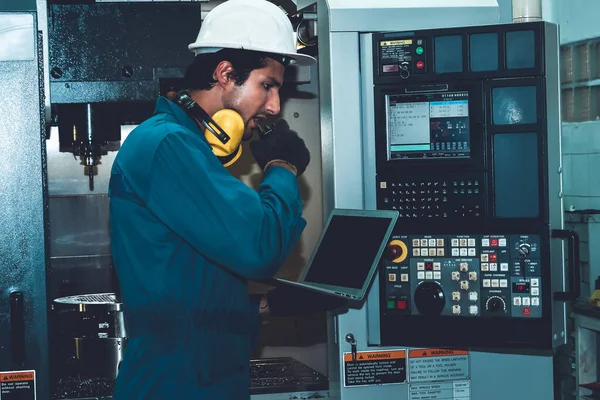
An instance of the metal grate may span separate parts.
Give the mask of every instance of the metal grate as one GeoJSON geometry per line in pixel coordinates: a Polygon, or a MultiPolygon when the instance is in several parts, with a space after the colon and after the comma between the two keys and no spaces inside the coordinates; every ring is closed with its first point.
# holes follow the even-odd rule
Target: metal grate
{"type": "Polygon", "coordinates": [[[66,297],[59,298],[54,301],[58,303],[69,304],[111,304],[116,303],[116,295],[113,293],[103,293],[101,294],[94,294],[78,295],[66,297]]]}

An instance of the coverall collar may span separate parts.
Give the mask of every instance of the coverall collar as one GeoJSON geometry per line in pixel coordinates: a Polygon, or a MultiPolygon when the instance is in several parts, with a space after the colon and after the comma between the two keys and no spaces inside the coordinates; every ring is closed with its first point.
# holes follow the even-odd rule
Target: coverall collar
{"type": "Polygon", "coordinates": [[[167,99],[166,97],[160,96],[157,100],[155,109],[153,114],[165,113],[173,116],[179,123],[200,136],[202,140],[207,141],[202,131],[196,122],[192,118],[187,115],[187,113],[174,103],[167,99]]]}

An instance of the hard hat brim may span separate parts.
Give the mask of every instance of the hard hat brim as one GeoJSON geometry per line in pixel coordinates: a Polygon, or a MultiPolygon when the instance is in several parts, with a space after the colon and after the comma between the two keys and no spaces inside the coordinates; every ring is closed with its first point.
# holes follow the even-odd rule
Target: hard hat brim
{"type": "MultiPolygon", "coordinates": [[[[225,48],[241,49],[269,53],[273,53],[273,49],[267,49],[255,47],[245,47],[241,46],[237,47],[232,47],[230,43],[202,43],[202,46],[198,46],[193,43],[188,46],[189,49],[197,55],[205,53],[213,53],[225,48]]],[[[291,65],[308,66],[315,64],[317,60],[311,56],[299,53],[283,53],[279,51],[276,54],[289,57],[291,60],[291,65]]]]}

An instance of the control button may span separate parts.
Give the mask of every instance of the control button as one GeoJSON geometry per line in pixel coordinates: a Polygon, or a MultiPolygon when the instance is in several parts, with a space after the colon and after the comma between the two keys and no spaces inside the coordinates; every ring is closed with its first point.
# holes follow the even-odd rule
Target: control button
{"type": "Polygon", "coordinates": [[[380,188],[382,189],[386,189],[387,187],[387,182],[380,182],[380,188]]]}
{"type": "Polygon", "coordinates": [[[437,251],[437,256],[444,256],[445,254],[445,250],[442,248],[438,248],[437,251]]]}
{"type": "Polygon", "coordinates": [[[452,280],[457,281],[461,280],[460,279],[460,273],[457,271],[453,271],[452,274],[452,280]]]}
{"type": "Polygon", "coordinates": [[[425,272],[418,272],[417,276],[419,280],[421,280],[425,279],[425,272]]]}
{"type": "Polygon", "coordinates": [[[481,263],[481,271],[489,271],[489,264],[487,263],[481,263]]]}
{"type": "Polygon", "coordinates": [[[427,247],[428,245],[428,240],[426,239],[421,239],[420,241],[421,247],[427,247]]]}
{"type": "Polygon", "coordinates": [[[529,316],[531,313],[531,311],[529,307],[524,307],[522,312],[524,316],[529,316]]]}
{"type": "Polygon", "coordinates": [[[434,239],[429,239],[428,242],[429,247],[436,247],[436,240],[434,239]]]}
{"type": "Polygon", "coordinates": [[[459,249],[457,248],[452,248],[452,256],[456,256],[455,257],[460,255],[459,249]]]}
{"type": "Polygon", "coordinates": [[[394,273],[390,273],[389,276],[389,281],[391,282],[395,282],[397,278],[396,274],[394,273]]]}
{"type": "Polygon", "coordinates": [[[501,279],[500,282],[500,287],[503,288],[507,288],[508,286],[508,281],[505,279],[501,279]]]}
{"type": "Polygon", "coordinates": [[[492,279],[491,282],[491,286],[495,288],[499,287],[499,280],[497,279],[492,279]]]}
{"type": "Polygon", "coordinates": [[[524,297],[523,296],[522,301],[523,306],[529,306],[531,305],[530,298],[528,297],[524,297]]]}
{"type": "Polygon", "coordinates": [[[443,247],[444,245],[444,239],[437,239],[436,242],[437,247],[443,247]]]}
{"type": "Polygon", "coordinates": [[[415,51],[417,55],[421,55],[425,52],[424,51],[423,47],[420,46],[416,48],[415,51]]]}
{"type": "Polygon", "coordinates": [[[468,246],[471,247],[475,247],[476,245],[476,240],[474,239],[468,239],[468,246]]]}
{"type": "Polygon", "coordinates": [[[469,270],[469,266],[468,263],[464,262],[461,262],[460,265],[460,271],[462,272],[466,272],[469,270]]]}
{"type": "Polygon", "coordinates": [[[429,253],[427,248],[422,248],[421,251],[421,255],[422,257],[426,257],[430,254],[429,253]]]}
{"type": "Polygon", "coordinates": [[[413,256],[418,257],[420,256],[420,249],[418,248],[414,248],[413,251],[413,256]]]}
{"type": "Polygon", "coordinates": [[[473,281],[477,280],[477,272],[469,272],[469,280],[473,281]]]}
{"type": "Polygon", "coordinates": [[[429,271],[428,271],[425,273],[426,279],[433,279],[433,272],[429,271]]]}
{"type": "Polygon", "coordinates": [[[427,254],[431,257],[435,257],[436,255],[436,249],[434,248],[430,248],[429,250],[429,254],[427,254]]]}
{"type": "Polygon", "coordinates": [[[474,291],[469,293],[469,300],[472,301],[477,301],[478,299],[478,293],[474,291]]]}
{"type": "Polygon", "coordinates": [[[453,313],[453,314],[457,314],[457,315],[461,313],[461,309],[460,305],[453,305],[452,309],[453,313]]]}
{"type": "Polygon", "coordinates": [[[490,242],[489,239],[482,239],[482,247],[488,247],[490,246],[490,242]]]}
{"type": "Polygon", "coordinates": [[[499,246],[502,247],[506,247],[507,243],[507,240],[504,238],[500,238],[499,241],[499,246]]]}
{"type": "Polygon", "coordinates": [[[469,289],[469,282],[467,281],[462,281],[461,280],[460,285],[461,290],[465,290],[465,291],[469,289]]]}
{"type": "Polygon", "coordinates": [[[414,302],[419,313],[425,315],[439,315],[444,308],[446,301],[444,293],[440,285],[435,282],[422,282],[416,289],[414,295],[414,302]]]}
{"type": "Polygon", "coordinates": [[[417,270],[422,271],[426,270],[425,269],[425,263],[423,262],[418,262],[417,265],[417,270]]]}
{"type": "Polygon", "coordinates": [[[488,288],[491,287],[491,280],[489,279],[484,279],[483,282],[483,286],[484,288],[488,288]]]}
{"type": "Polygon", "coordinates": [[[457,291],[456,291],[452,293],[452,297],[453,301],[460,301],[461,297],[461,293],[457,291]]]}
{"type": "Polygon", "coordinates": [[[521,298],[519,297],[514,297],[513,301],[513,305],[516,306],[521,306],[521,298]]]}
{"type": "Polygon", "coordinates": [[[423,61],[417,61],[416,66],[417,69],[423,69],[425,65],[423,61]]]}
{"type": "Polygon", "coordinates": [[[497,262],[497,255],[495,254],[489,254],[489,261],[492,262],[497,262]]]}
{"type": "Polygon", "coordinates": [[[498,239],[494,238],[495,239],[490,239],[490,246],[493,247],[497,247],[499,243],[498,244],[498,239]]]}
{"type": "Polygon", "coordinates": [[[413,239],[412,242],[413,247],[419,247],[420,245],[420,240],[418,239],[413,239]]]}
{"type": "Polygon", "coordinates": [[[434,262],[433,265],[433,270],[436,271],[440,271],[441,269],[441,263],[439,262],[434,262]]]}
{"type": "Polygon", "coordinates": [[[535,287],[531,288],[531,295],[534,296],[539,296],[539,287],[535,287]]]}
{"type": "Polygon", "coordinates": [[[470,305],[472,306],[469,306],[469,313],[472,315],[477,315],[478,313],[478,306],[474,305],[470,305]]]}
{"type": "Polygon", "coordinates": [[[468,252],[467,248],[460,248],[460,256],[466,256],[464,257],[468,256],[468,252]]]}
{"type": "Polygon", "coordinates": [[[532,278],[531,281],[531,286],[534,287],[539,287],[539,279],[537,278],[532,278]]]}
{"type": "Polygon", "coordinates": [[[395,307],[395,302],[393,301],[388,301],[388,309],[394,309],[395,307]]]}
{"type": "Polygon", "coordinates": [[[441,272],[437,271],[436,271],[432,274],[434,275],[434,279],[438,279],[437,280],[441,279],[441,272]]]}
{"type": "Polygon", "coordinates": [[[535,297],[531,299],[531,305],[534,306],[539,306],[540,302],[540,299],[537,297],[535,297]]]}
{"type": "Polygon", "coordinates": [[[474,248],[468,248],[468,256],[472,257],[476,256],[476,249],[474,248]]]}
{"type": "Polygon", "coordinates": [[[409,275],[407,274],[401,274],[401,281],[404,282],[408,282],[409,280],[409,275]]]}
{"type": "Polygon", "coordinates": [[[501,271],[505,272],[509,270],[509,266],[508,263],[501,263],[500,266],[501,271]]]}
{"type": "Polygon", "coordinates": [[[481,261],[486,262],[490,261],[489,260],[489,254],[482,254],[481,257],[481,261]]]}
{"type": "Polygon", "coordinates": [[[454,247],[458,247],[459,245],[459,240],[457,239],[452,239],[451,242],[451,246],[454,247]]]}
{"type": "Polygon", "coordinates": [[[401,301],[397,301],[396,308],[401,310],[405,310],[407,308],[407,304],[405,300],[399,300],[401,301]]]}
{"type": "Polygon", "coordinates": [[[490,263],[489,266],[489,270],[494,272],[498,271],[498,264],[496,263],[490,263]]]}
{"type": "Polygon", "coordinates": [[[459,243],[461,247],[466,247],[468,242],[467,243],[467,239],[459,239],[459,243]]]}

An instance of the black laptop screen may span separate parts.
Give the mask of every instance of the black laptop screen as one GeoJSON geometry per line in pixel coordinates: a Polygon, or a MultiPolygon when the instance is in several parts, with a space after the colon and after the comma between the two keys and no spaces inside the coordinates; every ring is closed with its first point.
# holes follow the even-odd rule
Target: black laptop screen
{"type": "Polygon", "coordinates": [[[304,281],[308,283],[313,283],[358,289],[362,288],[374,262],[378,262],[378,252],[390,225],[390,218],[359,216],[345,216],[335,215],[330,222],[316,252],[304,281]]]}

